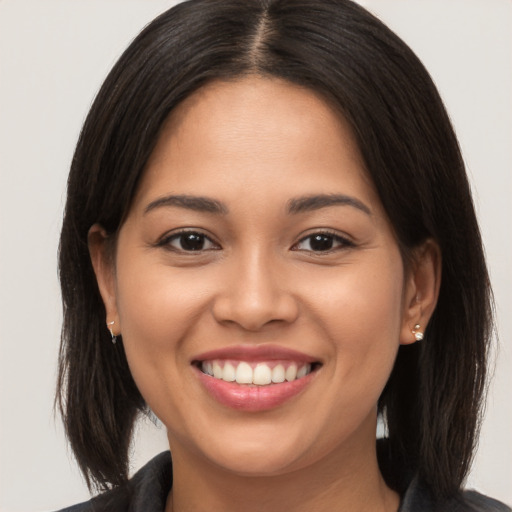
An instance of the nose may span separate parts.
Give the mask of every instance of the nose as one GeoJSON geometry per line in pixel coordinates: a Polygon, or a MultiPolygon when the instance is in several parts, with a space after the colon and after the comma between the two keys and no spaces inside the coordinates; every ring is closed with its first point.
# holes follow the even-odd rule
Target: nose
{"type": "Polygon", "coordinates": [[[225,324],[235,324],[248,331],[260,331],[270,324],[289,324],[295,321],[299,312],[298,302],[291,289],[288,273],[283,268],[283,264],[279,265],[269,257],[261,254],[253,254],[235,261],[226,262],[226,279],[221,291],[215,299],[213,306],[213,315],[218,322],[225,324]]]}

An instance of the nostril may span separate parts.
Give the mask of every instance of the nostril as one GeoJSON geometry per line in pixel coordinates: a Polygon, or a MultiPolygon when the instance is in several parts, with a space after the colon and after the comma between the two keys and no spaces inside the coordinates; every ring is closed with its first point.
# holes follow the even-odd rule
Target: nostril
{"type": "Polygon", "coordinates": [[[299,308],[295,301],[295,299],[284,292],[277,292],[273,295],[269,294],[257,294],[256,292],[250,293],[248,290],[247,293],[238,294],[236,293],[217,298],[212,309],[213,315],[219,323],[237,324],[245,330],[254,332],[259,331],[270,326],[276,326],[283,323],[291,323],[295,321],[298,315],[299,308]]]}

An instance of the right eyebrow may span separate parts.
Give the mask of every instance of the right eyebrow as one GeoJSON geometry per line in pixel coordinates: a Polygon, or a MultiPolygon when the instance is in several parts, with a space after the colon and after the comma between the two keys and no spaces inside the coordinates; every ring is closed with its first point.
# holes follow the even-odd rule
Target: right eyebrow
{"type": "Polygon", "coordinates": [[[293,199],[288,202],[288,212],[291,214],[296,214],[333,206],[349,206],[357,209],[371,216],[372,212],[368,206],[358,199],[354,197],[341,194],[320,194],[316,195],[303,196],[293,199]]]}
{"type": "Polygon", "coordinates": [[[224,215],[228,213],[228,209],[226,205],[214,199],[203,196],[179,195],[171,195],[159,198],[158,198],[147,205],[144,210],[144,215],[158,208],[167,207],[178,207],[196,211],[224,215]]]}

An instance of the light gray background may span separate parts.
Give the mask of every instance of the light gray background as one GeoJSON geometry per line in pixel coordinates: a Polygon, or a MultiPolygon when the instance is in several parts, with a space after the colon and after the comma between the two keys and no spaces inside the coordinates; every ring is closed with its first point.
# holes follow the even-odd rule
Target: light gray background
{"type": "MultiPolygon", "coordinates": [[[[143,25],[175,2],[168,0],[0,0],[0,415],[0,511],[5,512],[53,510],[88,498],[88,494],[66,445],[59,420],[51,416],[61,315],[56,268],[56,250],[68,167],[79,130],[96,91],[114,61],[143,25]]],[[[511,207],[512,179],[512,1],[504,0],[362,0],[363,4],[377,14],[405,39],[425,63],[437,83],[455,125],[472,180],[498,307],[500,350],[480,446],[468,485],[512,504],[512,408],[510,398],[512,386],[512,266],[511,207]]],[[[133,469],[166,447],[165,431],[147,423],[140,426],[133,457],[133,469]]]]}

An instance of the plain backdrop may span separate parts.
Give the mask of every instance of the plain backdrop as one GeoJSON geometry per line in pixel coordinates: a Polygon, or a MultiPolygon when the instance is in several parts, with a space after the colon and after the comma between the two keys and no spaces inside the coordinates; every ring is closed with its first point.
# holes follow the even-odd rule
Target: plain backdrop
{"type": "MultiPolygon", "coordinates": [[[[160,0],[0,0],[0,415],[0,511],[6,512],[54,510],[88,498],[88,493],[65,442],[59,418],[53,418],[52,406],[61,316],[56,266],[56,252],[68,169],[79,130],[100,83],[122,50],[146,23],[175,2],[160,0]]],[[[361,0],[363,4],[386,22],[418,53],[438,85],[459,136],[471,178],[488,257],[497,306],[500,346],[480,447],[468,485],[512,504],[512,346],[511,342],[512,324],[512,201],[512,1],[506,0],[361,0]]],[[[133,455],[133,470],[166,447],[165,430],[146,422],[139,427],[133,455]]]]}

